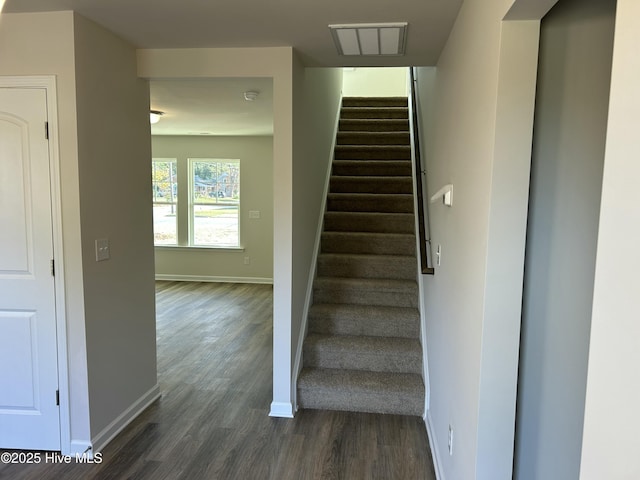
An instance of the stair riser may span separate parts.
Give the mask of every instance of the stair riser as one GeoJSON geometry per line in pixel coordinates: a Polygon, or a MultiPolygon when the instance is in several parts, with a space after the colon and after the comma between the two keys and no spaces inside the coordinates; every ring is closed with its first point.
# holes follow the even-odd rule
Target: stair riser
{"type": "Polygon", "coordinates": [[[421,352],[398,352],[393,354],[387,353],[381,355],[378,351],[362,352],[344,352],[318,346],[315,347],[307,345],[304,349],[303,355],[305,367],[338,369],[361,370],[380,372],[409,373],[420,374],[422,369],[421,364],[421,352]]]}
{"type": "Polygon", "coordinates": [[[353,160],[351,161],[334,161],[332,169],[333,175],[339,175],[352,176],[357,175],[380,176],[412,176],[412,167],[410,162],[406,160],[400,161],[375,161],[353,160]]]}
{"type": "Polygon", "coordinates": [[[357,212],[401,213],[413,213],[413,197],[410,195],[400,195],[393,197],[389,196],[381,197],[383,196],[345,195],[335,195],[329,194],[327,201],[327,211],[357,212]]]}
{"type": "Polygon", "coordinates": [[[342,107],[407,107],[408,101],[407,97],[344,97],[342,101],[342,107]]]}
{"type": "Polygon", "coordinates": [[[383,214],[336,212],[326,212],[324,219],[324,231],[363,232],[390,233],[399,233],[414,234],[414,219],[412,214],[383,214]]]}
{"type": "Polygon", "coordinates": [[[403,107],[373,107],[375,108],[367,107],[342,107],[340,118],[343,119],[408,119],[408,109],[403,107]]]}
{"type": "Polygon", "coordinates": [[[349,411],[373,413],[380,414],[387,414],[421,416],[424,410],[424,397],[408,397],[400,398],[394,395],[376,394],[351,394],[346,402],[339,398],[326,392],[318,391],[314,389],[299,389],[297,398],[300,408],[327,410],[349,411]]]}
{"type": "Polygon", "coordinates": [[[417,269],[415,263],[415,257],[406,257],[409,259],[363,259],[353,258],[346,261],[327,258],[320,255],[318,262],[318,275],[323,276],[327,276],[349,278],[379,278],[398,279],[415,280],[417,273],[417,269]]]}
{"type": "Polygon", "coordinates": [[[409,131],[409,121],[401,119],[371,119],[367,120],[355,119],[344,119],[339,121],[339,132],[346,132],[352,131],[363,132],[405,132],[409,131]]]}
{"type": "Polygon", "coordinates": [[[363,146],[337,145],[335,148],[335,160],[411,160],[411,151],[409,147],[395,145],[385,146],[363,146]]]}
{"type": "Polygon", "coordinates": [[[367,319],[355,318],[349,315],[339,314],[329,316],[325,315],[317,315],[309,314],[309,332],[314,333],[338,335],[363,335],[384,337],[413,338],[418,338],[419,334],[419,322],[418,318],[397,318],[389,317],[382,319],[367,319]]]}
{"type": "Polygon", "coordinates": [[[332,176],[330,183],[330,193],[364,193],[387,194],[412,194],[413,190],[412,181],[411,177],[348,177],[332,176]]]}
{"type": "Polygon", "coordinates": [[[321,253],[328,253],[374,254],[389,255],[415,255],[415,238],[412,236],[403,237],[392,240],[387,239],[365,234],[359,235],[342,235],[339,233],[323,232],[321,242],[321,253]]]}
{"type": "Polygon", "coordinates": [[[410,145],[410,138],[408,132],[379,132],[375,133],[371,132],[339,132],[337,135],[337,145],[410,145]]]}
{"type": "Polygon", "coordinates": [[[336,290],[320,288],[314,288],[313,299],[315,303],[341,304],[370,305],[399,307],[418,308],[417,296],[417,292],[412,291],[406,293],[359,290],[355,291],[343,290],[336,290]]]}

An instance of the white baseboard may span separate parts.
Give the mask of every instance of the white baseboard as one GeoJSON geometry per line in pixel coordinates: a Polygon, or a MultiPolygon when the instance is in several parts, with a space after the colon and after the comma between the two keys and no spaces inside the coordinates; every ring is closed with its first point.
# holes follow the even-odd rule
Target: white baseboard
{"type": "Polygon", "coordinates": [[[132,421],[146,409],[147,407],[161,396],[159,385],[157,384],[144,394],[120,415],[115,419],[97,435],[92,439],[93,449],[93,453],[99,452],[119,433],[132,421]]]}
{"type": "Polygon", "coordinates": [[[216,276],[179,275],[169,274],[156,274],[154,279],[165,281],[177,281],[200,282],[231,283],[271,284],[273,284],[273,278],[259,277],[238,277],[216,276]]]}
{"type": "Polygon", "coordinates": [[[289,402],[272,402],[270,411],[269,416],[273,417],[288,418],[294,418],[293,405],[289,402]]]}
{"type": "Polygon", "coordinates": [[[77,455],[82,456],[85,452],[92,455],[92,444],[88,441],[72,440],[70,444],[70,450],[67,452],[63,451],[61,452],[63,455],[75,457],[77,455]]]}
{"type": "Polygon", "coordinates": [[[430,411],[427,411],[424,418],[426,428],[433,461],[436,478],[438,480],[446,480],[442,469],[442,463],[441,458],[435,439],[436,438],[432,419],[431,418],[430,411]]]}

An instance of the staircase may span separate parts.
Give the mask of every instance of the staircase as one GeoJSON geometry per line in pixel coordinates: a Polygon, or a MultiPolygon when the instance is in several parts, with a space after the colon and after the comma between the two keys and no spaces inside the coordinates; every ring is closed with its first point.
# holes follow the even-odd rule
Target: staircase
{"type": "Polygon", "coordinates": [[[422,415],[424,408],[424,385],[422,377],[422,348],[419,340],[420,326],[418,304],[416,246],[407,98],[354,98],[344,98],[327,203],[313,295],[308,321],[308,334],[303,346],[303,368],[298,379],[298,403],[301,408],[339,410],[410,415],[422,415]]]}

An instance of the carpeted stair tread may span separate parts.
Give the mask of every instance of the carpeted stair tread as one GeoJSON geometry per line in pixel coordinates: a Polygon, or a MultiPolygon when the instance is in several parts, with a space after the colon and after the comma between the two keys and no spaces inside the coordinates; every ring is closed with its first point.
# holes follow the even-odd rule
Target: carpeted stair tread
{"type": "Polygon", "coordinates": [[[415,339],[392,337],[331,335],[312,333],[307,336],[304,348],[304,367],[337,368],[384,372],[414,373],[421,374],[422,350],[419,340],[415,339]]]}
{"type": "Polygon", "coordinates": [[[360,176],[332,176],[330,179],[330,193],[365,193],[388,194],[412,194],[413,188],[413,182],[411,177],[395,177],[372,176],[358,175],[360,176]]]}
{"type": "Polygon", "coordinates": [[[415,256],[397,255],[377,255],[334,253],[321,253],[318,257],[318,267],[317,272],[319,276],[328,276],[354,278],[379,278],[413,280],[417,277],[417,269],[415,256]]]}
{"type": "Polygon", "coordinates": [[[387,414],[410,415],[422,416],[424,409],[424,384],[420,375],[404,373],[368,372],[347,370],[304,368],[301,373],[298,380],[298,403],[302,408],[353,411],[387,414]]]}
{"type": "Polygon", "coordinates": [[[393,131],[408,132],[410,128],[408,119],[369,119],[341,119],[339,122],[339,131],[342,132],[358,131],[375,132],[389,132],[393,131]]]}
{"type": "Polygon", "coordinates": [[[400,233],[413,234],[415,230],[414,217],[412,213],[390,213],[368,212],[355,212],[327,211],[324,216],[324,227],[325,231],[377,232],[378,233],[400,233]]]}
{"type": "Polygon", "coordinates": [[[412,175],[412,166],[410,160],[400,160],[396,161],[388,160],[334,160],[332,172],[333,175],[343,175],[350,176],[354,175],[387,176],[401,176],[412,175]]]}
{"type": "Polygon", "coordinates": [[[336,160],[411,160],[411,147],[408,145],[336,145],[334,152],[336,160]]]}
{"type": "Polygon", "coordinates": [[[404,119],[408,118],[408,107],[398,107],[394,106],[388,107],[384,106],[368,107],[354,106],[356,107],[342,107],[340,115],[341,120],[342,119],[404,119]]]}
{"type": "Polygon", "coordinates": [[[412,194],[376,194],[358,193],[354,194],[348,193],[329,193],[327,199],[327,211],[334,211],[368,212],[389,213],[412,213],[414,205],[412,194]]]}
{"type": "Polygon", "coordinates": [[[379,279],[335,277],[317,277],[314,283],[313,294],[314,303],[343,304],[371,305],[399,307],[418,308],[418,288],[415,280],[397,279],[379,279]]]}
{"type": "Polygon", "coordinates": [[[410,145],[410,136],[409,132],[377,132],[355,131],[349,131],[345,132],[338,132],[337,137],[337,145],[405,145],[410,145]]]}
{"type": "Polygon", "coordinates": [[[343,107],[353,107],[357,106],[368,107],[378,107],[382,106],[393,107],[407,107],[408,103],[408,99],[406,96],[384,97],[363,97],[352,96],[348,97],[343,97],[342,104],[343,107]]]}
{"type": "Polygon", "coordinates": [[[411,234],[364,232],[330,232],[326,231],[321,234],[321,253],[340,253],[363,254],[400,255],[415,255],[416,249],[415,240],[415,236],[411,234]]]}
{"type": "Polygon", "coordinates": [[[419,311],[414,308],[343,304],[314,304],[309,310],[309,332],[338,335],[359,335],[419,338],[420,329],[419,322],[419,311]]]}

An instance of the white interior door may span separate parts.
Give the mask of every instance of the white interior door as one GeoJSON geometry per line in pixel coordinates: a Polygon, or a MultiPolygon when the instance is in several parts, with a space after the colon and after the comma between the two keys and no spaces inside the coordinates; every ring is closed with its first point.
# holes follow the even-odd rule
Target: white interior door
{"type": "Polygon", "coordinates": [[[0,88],[0,448],[60,450],[60,431],[59,408],[57,399],[58,377],[54,279],[52,269],[53,249],[48,141],[45,134],[46,110],[46,90],[42,88],[0,88]]]}

